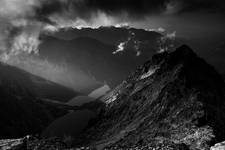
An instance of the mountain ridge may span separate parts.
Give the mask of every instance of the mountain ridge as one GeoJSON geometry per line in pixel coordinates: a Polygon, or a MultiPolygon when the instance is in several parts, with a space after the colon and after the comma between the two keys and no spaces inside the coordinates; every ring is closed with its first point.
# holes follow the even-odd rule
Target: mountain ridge
{"type": "MultiPolygon", "coordinates": [[[[203,59],[199,57],[188,46],[184,45],[171,52],[165,52],[154,55],[152,59],[140,66],[118,86],[100,99],[106,103],[106,107],[100,107],[97,118],[93,120],[84,133],[74,139],[71,148],[80,147],[80,149],[107,150],[111,150],[120,149],[124,150],[133,149],[140,150],[144,149],[165,150],[197,150],[195,149],[207,150],[213,145],[218,142],[224,141],[225,137],[225,111],[225,82],[216,70],[203,59]]],[[[49,139],[41,139],[33,144],[45,146],[43,143],[48,143],[49,139]]],[[[48,147],[58,146],[57,144],[51,143],[48,147]]],[[[214,146],[223,146],[223,143],[214,146]]]]}
{"type": "MultiPolygon", "coordinates": [[[[32,93],[36,96],[42,98],[46,98],[61,101],[67,101],[76,96],[81,95],[81,94],[69,88],[54,82],[48,80],[33,74],[26,72],[26,71],[10,65],[0,62],[0,74],[1,86],[5,86],[7,88],[10,84],[11,83],[16,85],[20,87],[19,88],[28,90],[30,94],[31,93],[32,93]]],[[[18,92],[15,94],[20,95],[21,93],[22,92],[18,92]]]]}
{"type": "Polygon", "coordinates": [[[183,45],[173,52],[169,53],[162,53],[154,55],[151,60],[140,67],[120,85],[113,91],[104,97],[108,106],[100,119],[95,126],[90,128],[84,136],[85,141],[98,149],[112,149],[116,147],[124,149],[134,148],[136,146],[140,146],[149,145],[156,146],[160,143],[164,143],[164,146],[170,144],[178,145],[183,144],[190,149],[206,149],[210,147],[211,143],[219,142],[225,139],[224,121],[225,117],[223,111],[225,107],[224,99],[225,85],[223,80],[213,67],[207,64],[204,60],[200,58],[187,46],[183,45]]]}

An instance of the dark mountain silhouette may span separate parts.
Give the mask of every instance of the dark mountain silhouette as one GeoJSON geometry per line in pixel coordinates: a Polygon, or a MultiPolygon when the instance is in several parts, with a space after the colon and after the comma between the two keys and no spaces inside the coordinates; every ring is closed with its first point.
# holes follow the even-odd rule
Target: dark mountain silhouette
{"type": "Polygon", "coordinates": [[[112,26],[110,27],[100,27],[95,29],[91,28],[87,28],[77,29],[76,28],[70,29],[62,29],[54,35],[55,37],[66,40],[72,40],[81,37],[87,37],[95,39],[102,42],[103,43],[111,45],[116,45],[120,42],[126,40],[127,40],[128,37],[134,36],[136,40],[138,40],[148,44],[151,47],[156,44],[154,40],[162,36],[158,33],[153,31],[147,31],[143,29],[139,29],[122,27],[116,27],[112,26]]]}
{"type": "Polygon", "coordinates": [[[188,47],[184,45],[180,47],[175,51],[170,53],[162,53],[154,55],[151,60],[142,65],[114,90],[101,99],[108,103],[105,111],[101,116],[94,126],[87,130],[86,134],[80,138],[76,140],[76,143],[80,139],[81,145],[90,145],[99,149],[126,149],[131,148],[136,149],[147,148],[170,149],[168,148],[179,149],[208,149],[211,144],[225,139],[225,115],[224,111],[225,107],[225,85],[223,79],[215,70],[215,69],[200,58],[188,47]]]}
{"type": "Polygon", "coordinates": [[[224,59],[225,55],[224,48],[225,48],[225,44],[224,40],[220,40],[224,38],[220,35],[218,35],[213,38],[211,36],[207,36],[196,38],[192,38],[188,39],[182,38],[184,39],[176,38],[183,43],[187,43],[187,44],[192,46],[192,47],[197,50],[195,51],[199,56],[203,57],[206,61],[214,66],[219,73],[223,74],[225,73],[224,69],[225,67],[225,63],[224,59]]]}
{"type": "Polygon", "coordinates": [[[57,118],[67,113],[69,108],[63,107],[57,107],[49,102],[46,102],[45,99],[52,99],[60,101],[67,101],[79,94],[70,89],[36,76],[14,67],[1,63],[0,64],[0,119],[1,117],[0,126],[0,138],[14,138],[24,136],[30,134],[34,134],[39,133],[50,123],[57,118]]]}

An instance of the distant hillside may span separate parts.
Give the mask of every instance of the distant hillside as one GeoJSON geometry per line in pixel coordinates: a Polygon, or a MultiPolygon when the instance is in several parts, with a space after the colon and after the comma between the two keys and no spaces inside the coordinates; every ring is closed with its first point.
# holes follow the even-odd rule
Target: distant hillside
{"type": "Polygon", "coordinates": [[[58,32],[54,34],[54,36],[60,39],[68,40],[72,40],[81,37],[89,37],[97,40],[102,42],[103,43],[111,45],[115,45],[122,41],[127,40],[128,37],[133,36],[130,34],[135,34],[135,39],[144,42],[149,44],[147,45],[152,45],[153,48],[155,44],[156,44],[154,40],[155,40],[161,36],[159,33],[152,31],[147,31],[143,29],[128,28],[124,27],[119,27],[119,28],[111,26],[112,27],[102,27],[95,29],[89,28],[75,29],[77,28],[71,29],[62,29],[58,32]]]}
{"type": "Polygon", "coordinates": [[[65,102],[78,95],[80,95],[80,93],[76,92],[75,91],[71,89],[58,84],[47,80],[42,78],[35,75],[33,75],[25,71],[12,66],[7,65],[2,63],[0,63],[0,86],[2,87],[4,91],[9,93],[10,94],[14,94],[19,96],[23,96],[30,95],[41,98],[53,99],[54,100],[63,101],[65,102]]]}
{"type": "Polygon", "coordinates": [[[59,117],[66,114],[70,110],[65,107],[59,107],[50,103],[41,100],[46,98],[61,101],[67,101],[78,94],[72,90],[69,89],[31,74],[17,68],[1,63],[0,64],[0,119],[1,117],[0,126],[0,138],[14,138],[24,136],[30,134],[35,134],[39,133],[49,124],[54,120],[59,117]]]}

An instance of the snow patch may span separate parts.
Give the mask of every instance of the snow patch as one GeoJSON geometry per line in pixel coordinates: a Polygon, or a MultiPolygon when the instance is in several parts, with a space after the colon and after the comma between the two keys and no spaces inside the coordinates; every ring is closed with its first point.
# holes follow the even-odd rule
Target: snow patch
{"type": "Polygon", "coordinates": [[[158,67],[152,69],[148,69],[150,70],[146,73],[144,74],[140,77],[141,80],[149,77],[154,74],[157,69],[158,71],[158,67]]]}
{"type": "Polygon", "coordinates": [[[119,43],[119,45],[118,45],[116,50],[112,53],[112,54],[116,55],[114,54],[120,53],[126,51],[127,46],[128,47],[135,52],[136,52],[136,55],[137,57],[141,55],[140,46],[142,43],[142,41],[137,40],[135,32],[129,31],[129,34],[126,40],[119,43]]]}
{"type": "Polygon", "coordinates": [[[106,102],[106,104],[109,104],[115,101],[116,99],[117,101],[117,98],[118,94],[114,94],[116,95],[112,95],[106,102]]]}
{"type": "Polygon", "coordinates": [[[116,51],[113,52],[113,54],[116,54],[120,52],[123,52],[125,48],[126,42],[121,42],[118,46],[116,51]]]}
{"type": "Polygon", "coordinates": [[[89,97],[97,99],[98,98],[104,95],[109,91],[112,89],[108,86],[110,85],[105,84],[105,85],[93,91],[88,95],[89,97]]]}

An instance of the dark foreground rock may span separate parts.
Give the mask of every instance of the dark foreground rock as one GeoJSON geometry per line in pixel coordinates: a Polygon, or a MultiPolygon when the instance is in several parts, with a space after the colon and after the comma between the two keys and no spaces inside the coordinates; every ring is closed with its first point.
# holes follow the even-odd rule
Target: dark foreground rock
{"type": "MultiPolygon", "coordinates": [[[[36,138],[32,136],[27,136],[25,137],[20,139],[16,139],[0,140],[0,149],[3,150],[96,150],[96,148],[92,147],[86,147],[72,148],[68,148],[64,142],[61,139],[57,138],[42,139],[42,140],[36,138]]],[[[149,144],[145,145],[141,145],[137,146],[137,145],[132,147],[122,146],[115,145],[110,147],[106,147],[105,150],[179,150],[189,150],[187,146],[184,144],[177,144],[166,142],[162,143],[159,143],[155,145],[149,144]]]]}
{"type": "Polygon", "coordinates": [[[25,137],[20,139],[16,139],[0,140],[0,149],[3,150],[63,150],[67,148],[66,145],[61,139],[57,138],[41,139],[41,140],[32,136],[27,136],[25,137]]]}

